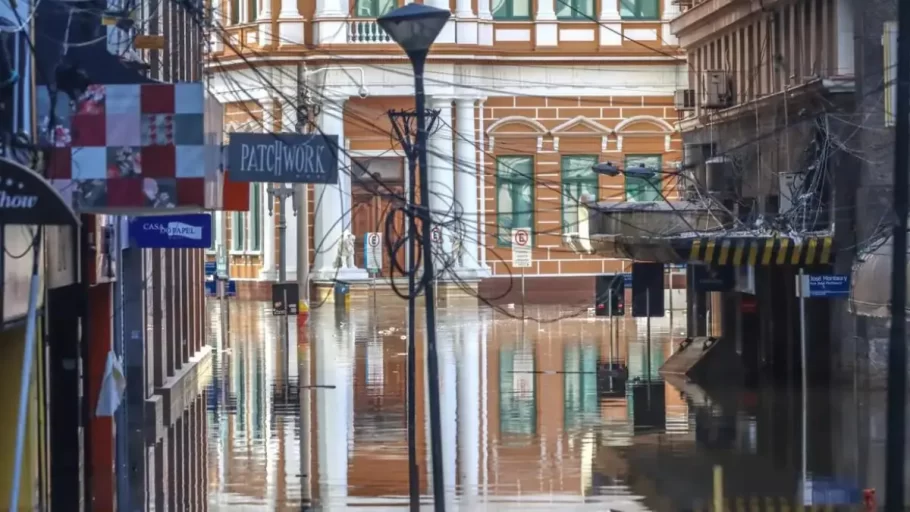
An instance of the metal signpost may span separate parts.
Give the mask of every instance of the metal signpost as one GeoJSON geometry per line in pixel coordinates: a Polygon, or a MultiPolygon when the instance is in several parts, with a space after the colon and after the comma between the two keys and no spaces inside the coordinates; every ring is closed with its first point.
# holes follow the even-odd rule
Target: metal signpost
{"type": "Polygon", "coordinates": [[[533,265],[531,242],[531,237],[530,228],[517,228],[512,230],[511,236],[512,246],[512,268],[521,268],[521,284],[522,312],[523,318],[526,297],[525,278],[525,268],[529,268],[533,265]]]}
{"type": "MultiPolygon", "coordinates": [[[[437,247],[442,248],[442,237],[441,228],[438,226],[434,226],[431,231],[431,240],[433,244],[437,247]]],[[[439,295],[438,290],[438,284],[439,268],[434,275],[434,288],[437,292],[434,298],[434,307],[438,308],[439,295]]]]}
{"type": "Polygon", "coordinates": [[[796,282],[796,292],[799,299],[800,311],[800,347],[801,369],[802,406],[802,482],[804,502],[808,493],[810,501],[812,493],[808,479],[807,456],[808,431],[807,426],[808,415],[807,392],[807,343],[805,298],[850,298],[850,280],[848,275],[807,275],[800,267],[796,282]]]}
{"type": "Polygon", "coordinates": [[[383,262],[382,239],[382,233],[378,232],[371,232],[364,235],[364,264],[367,270],[370,274],[372,278],[371,282],[374,311],[376,310],[376,295],[375,280],[381,271],[383,262]]]}

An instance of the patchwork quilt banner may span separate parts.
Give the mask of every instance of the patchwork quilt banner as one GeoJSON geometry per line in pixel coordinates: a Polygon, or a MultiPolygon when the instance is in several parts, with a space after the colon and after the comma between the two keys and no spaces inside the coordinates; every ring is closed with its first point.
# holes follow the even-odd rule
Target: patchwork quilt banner
{"type": "Polygon", "coordinates": [[[66,94],[57,94],[53,108],[47,87],[38,87],[38,110],[40,125],[40,144],[48,148],[46,176],[62,196],[80,213],[140,215],[144,213],[159,213],[163,210],[192,211],[221,208],[224,181],[221,171],[221,145],[223,128],[223,109],[214,98],[207,97],[202,83],[91,85],[77,101],[72,103],[66,94]]]}

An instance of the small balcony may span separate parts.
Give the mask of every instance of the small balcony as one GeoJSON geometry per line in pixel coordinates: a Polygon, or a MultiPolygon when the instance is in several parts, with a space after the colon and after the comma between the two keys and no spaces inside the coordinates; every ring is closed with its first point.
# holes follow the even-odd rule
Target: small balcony
{"type": "Polygon", "coordinates": [[[376,19],[354,19],[348,22],[347,33],[347,44],[390,44],[394,42],[389,35],[379,26],[376,19]]]}
{"type": "Polygon", "coordinates": [[[692,240],[702,233],[720,230],[732,226],[733,220],[729,213],[720,208],[701,203],[685,201],[625,202],[602,201],[579,206],[579,232],[564,235],[564,243],[576,253],[597,254],[605,257],[671,263],[681,263],[687,261],[692,240]]]}

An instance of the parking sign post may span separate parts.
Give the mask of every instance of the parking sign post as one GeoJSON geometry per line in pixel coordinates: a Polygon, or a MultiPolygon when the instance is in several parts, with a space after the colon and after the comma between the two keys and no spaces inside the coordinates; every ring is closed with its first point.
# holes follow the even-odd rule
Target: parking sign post
{"type": "MultiPolygon", "coordinates": [[[[512,267],[521,269],[521,289],[522,307],[523,311],[526,297],[525,278],[525,268],[529,268],[533,265],[531,250],[531,232],[530,228],[516,228],[512,230],[511,242],[512,248],[512,267]]],[[[524,317],[524,311],[522,313],[524,317]]]]}

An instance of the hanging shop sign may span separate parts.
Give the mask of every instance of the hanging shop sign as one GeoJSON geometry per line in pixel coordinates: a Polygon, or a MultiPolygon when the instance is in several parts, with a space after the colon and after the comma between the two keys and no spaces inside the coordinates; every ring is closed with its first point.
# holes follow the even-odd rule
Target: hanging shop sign
{"type": "Polygon", "coordinates": [[[231,133],[228,148],[227,166],[230,171],[228,175],[229,180],[241,182],[307,183],[324,184],[336,184],[338,180],[338,153],[339,137],[335,135],[279,133],[231,133]]]}
{"type": "MultiPolygon", "coordinates": [[[[0,299],[0,310],[4,324],[25,317],[28,311],[29,292],[38,226],[75,230],[79,224],[79,220],[66,202],[48,181],[32,170],[12,160],[0,157],[0,239],[3,245],[3,255],[0,259],[0,274],[3,278],[0,299]]],[[[69,236],[69,258],[63,257],[59,264],[65,267],[74,267],[73,250],[73,236],[69,236]]],[[[38,269],[44,279],[45,264],[41,264],[38,269]]],[[[46,242],[39,246],[39,252],[45,253],[46,242]]],[[[44,294],[40,294],[37,305],[41,308],[44,294]]]]}
{"type": "Polygon", "coordinates": [[[207,214],[192,214],[190,215],[153,216],[139,217],[132,220],[129,227],[129,235],[136,248],[209,248],[212,244],[211,216],[207,214]]]}

